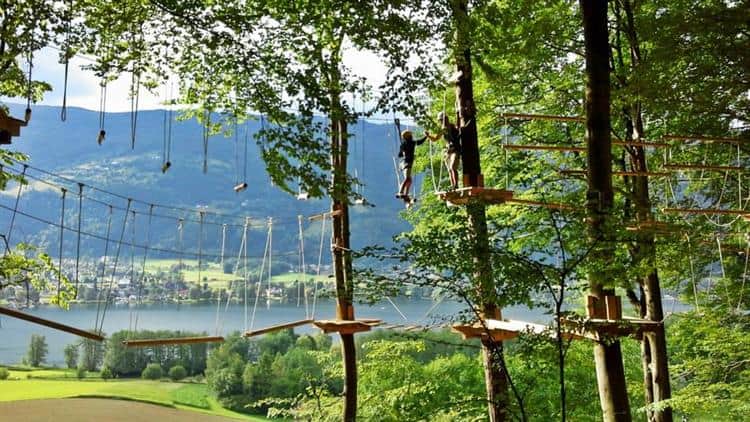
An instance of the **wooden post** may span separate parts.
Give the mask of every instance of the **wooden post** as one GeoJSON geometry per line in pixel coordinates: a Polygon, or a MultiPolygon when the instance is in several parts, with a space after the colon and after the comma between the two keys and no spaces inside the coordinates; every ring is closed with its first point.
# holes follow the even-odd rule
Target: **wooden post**
{"type": "MultiPolygon", "coordinates": [[[[611,162],[610,111],[609,49],[607,22],[607,2],[600,0],[579,0],[583,18],[586,70],[586,141],[588,150],[587,159],[588,174],[587,211],[589,226],[589,234],[592,242],[599,242],[603,236],[613,202],[611,162]]],[[[631,418],[623,365],[621,348],[619,341],[595,343],[594,352],[600,400],[604,420],[608,422],[618,421],[630,422],[631,418]]],[[[602,269],[589,272],[589,284],[592,294],[603,300],[605,295],[615,293],[604,287],[606,274],[602,269]]],[[[611,252],[600,246],[591,256],[598,261],[605,267],[611,252]]]]}
{"type": "MultiPolygon", "coordinates": [[[[465,187],[480,187],[484,186],[481,169],[476,120],[476,110],[473,94],[471,52],[472,41],[470,37],[471,32],[467,0],[451,1],[456,29],[456,44],[453,50],[454,59],[456,66],[456,96],[458,104],[458,126],[463,128],[461,132],[462,148],[463,183],[465,187]]],[[[485,204],[481,201],[469,201],[467,205],[468,221],[474,268],[474,283],[480,301],[479,306],[483,317],[501,319],[501,313],[497,303],[490,254],[485,204]]],[[[490,422],[499,422],[507,420],[509,403],[507,374],[503,362],[503,343],[489,338],[482,338],[482,347],[489,416],[490,422]]]]}

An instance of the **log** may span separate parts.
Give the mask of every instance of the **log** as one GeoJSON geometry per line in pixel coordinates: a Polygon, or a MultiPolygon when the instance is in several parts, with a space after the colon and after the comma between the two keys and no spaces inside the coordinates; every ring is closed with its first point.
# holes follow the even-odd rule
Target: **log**
{"type": "Polygon", "coordinates": [[[5,307],[0,307],[0,313],[14,318],[19,319],[39,325],[45,326],[56,330],[66,332],[78,336],[101,342],[105,339],[103,336],[87,331],[53,321],[42,318],[5,307]]]}
{"type": "Polygon", "coordinates": [[[260,329],[248,331],[243,334],[244,337],[251,337],[273,332],[296,327],[312,323],[315,320],[309,319],[301,320],[275,325],[260,329]]]}
{"type": "Polygon", "coordinates": [[[128,347],[143,347],[152,346],[175,345],[210,343],[224,342],[224,337],[220,336],[202,336],[200,337],[181,337],[173,338],[151,339],[131,339],[122,341],[122,344],[128,347]]]}

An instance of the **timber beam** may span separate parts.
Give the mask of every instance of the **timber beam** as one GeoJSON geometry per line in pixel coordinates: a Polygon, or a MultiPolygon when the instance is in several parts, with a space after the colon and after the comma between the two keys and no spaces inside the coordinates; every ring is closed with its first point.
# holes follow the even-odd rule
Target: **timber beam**
{"type": "Polygon", "coordinates": [[[455,190],[439,192],[437,194],[440,199],[452,205],[465,205],[471,202],[481,202],[485,204],[503,204],[508,200],[513,198],[513,192],[509,190],[480,187],[477,186],[460,188],[455,190]]]}
{"type": "Polygon", "coordinates": [[[381,325],[382,321],[375,319],[360,319],[356,320],[316,320],[311,323],[327,334],[335,332],[342,334],[354,334],[354,333],[370,331],[374,327],[381,325]]]}
{"type": "Polygon", "coordinates": [[[103,342],[104,337],[94,333],[70,326],[46,319],[5,307],[0,307],[0,314],[18,319],[57,330],[65,332],[92,340],[103,342]]]}
{"type": "Polygon", "coordinates": [[[182,337],[172,338],[150,339],[131,339],[122,341],[122,344],[128,347],[142,347],[155,346],[178,345],[200,344],[205,343],[217,343],[225,341],[223,336],[201,336],[199,337],[182,337]]]}
{"type": "Polygon", "coordinates": [[[301,320],[285,323],[275,325],[255,330],[246,331],[243,335],[245,337],[250,337],[257,336],[278,331],[296,327],[313,323],[314,320],[310,319],[301,320]]]}

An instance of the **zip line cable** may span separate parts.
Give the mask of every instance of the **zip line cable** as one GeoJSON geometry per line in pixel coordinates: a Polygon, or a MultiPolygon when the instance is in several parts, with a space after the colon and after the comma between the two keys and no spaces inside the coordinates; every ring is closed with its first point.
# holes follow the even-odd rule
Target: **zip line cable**
{"type": "Polygon", "coordinates": [[[76,234],[77,238],[76,243],[76,252],[75,275],[75,282],[74,299],[78,299],[79,281],[80,251],[81,247],[81,236],[83,196],[83,185],[79,184],[78,200],[77,227],[76,234]]]}
{"type": "MultiPolygon", "coordinates": [[[[6,237],[6,241],[9,245],[11,237],[20,200],[24,183],[23,182],[25,176],[28,168],[28,166],[24,164],[23,169],[20,174],[19,184],[15,201],[15,204],[12,213],[11,219],[6,237]]],[[[2,167],[0,164],[0,170],[2,167]]]]}
{"type": "Polygon", "coordinates": [[[58,269],[57,292],[57,297],[58,303],[60,300],[61,284],[63,276],[62,266],[63,256],[64,229],[65,215],[65,210],[66,198],[67,190],[63,188],[61,191],[61,207],[59,240],[58,263],[58,269]]]}

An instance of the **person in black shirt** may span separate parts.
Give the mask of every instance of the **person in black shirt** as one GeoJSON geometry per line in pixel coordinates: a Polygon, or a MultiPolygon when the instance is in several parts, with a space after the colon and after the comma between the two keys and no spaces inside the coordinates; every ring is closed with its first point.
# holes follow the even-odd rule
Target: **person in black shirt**
{"type": "Polygon", "coordinates": [[[397,198],[403,199],[407,206],[411,204],[412,200],[409,196],[409,191],[412,183],[411,172],[415,156],[415,147],[422,144],[428,138],[429,134],[427,133],[420,139],[414,140],[412,132],[408,130],[402,132],[399,152],[398,157],[401,158],[401,168],[403,172],[404,179],[400,186],[399,192],[396,195],[397,198]]]}

